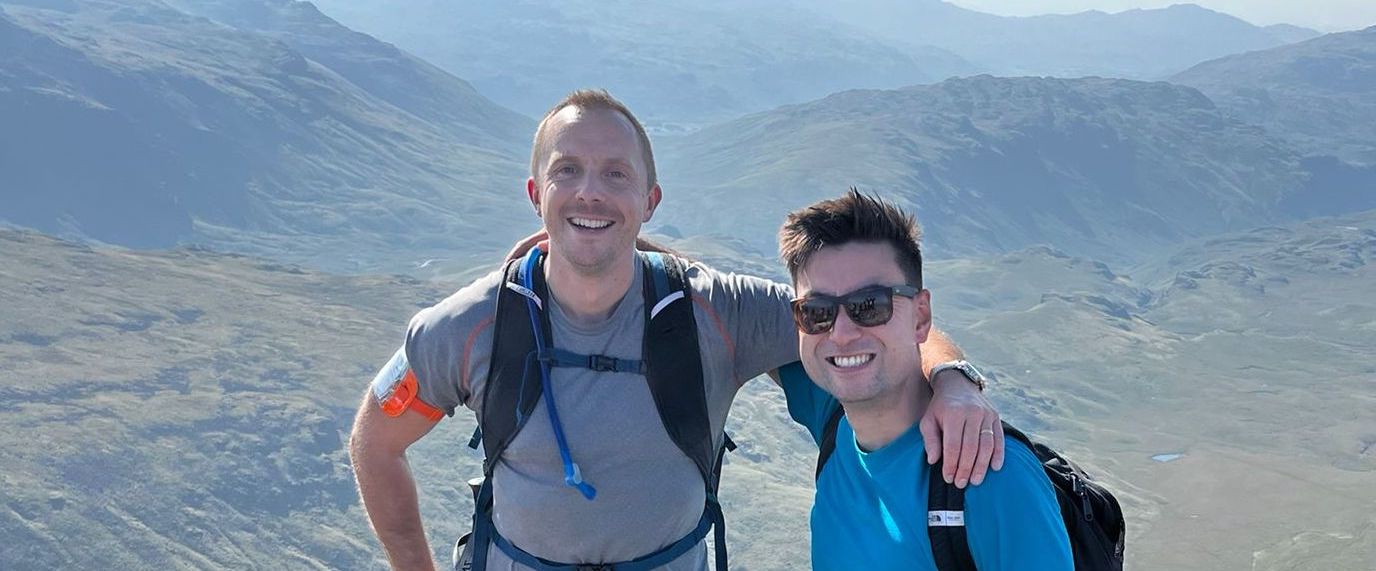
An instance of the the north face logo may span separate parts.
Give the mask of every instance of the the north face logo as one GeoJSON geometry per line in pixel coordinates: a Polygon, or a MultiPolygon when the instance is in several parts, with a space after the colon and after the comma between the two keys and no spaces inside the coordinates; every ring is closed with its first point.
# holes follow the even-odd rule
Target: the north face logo
{"type": "Polygon", "coordinates": [[[964,516],[963,511],[950,511],[934,510],[928,512],[928,527],[958,527],[964,525],[964,516]]]}

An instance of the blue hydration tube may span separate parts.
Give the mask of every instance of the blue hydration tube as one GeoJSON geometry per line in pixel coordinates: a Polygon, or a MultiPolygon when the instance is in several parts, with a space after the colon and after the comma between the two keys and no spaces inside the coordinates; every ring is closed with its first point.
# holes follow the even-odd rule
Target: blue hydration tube
{"type": "MultiPolygon", "coordinates": [[[[583,480],[579,466],[572,460],[571,455],[556,408],[554,395],[550,378],[550,363],[542,361],[537,364],[542,378],[542,387],[547,409],[556,439],[564,470],[564,481],[567,486],[575,488],[588,500],[593,500],[597,494],[595,488],[583,480]]],[[[539,313],[540,309],[533,298],[527,296],[527,301],[536,348],[536,356],[545,354],[544,338],[540,325],[539,313]]],[[[524,263],[523,286],[529,291],[534,292],[533,273],[538,270],[538,262],[542,252],[535,246],[528,254],[524,263]]]]}

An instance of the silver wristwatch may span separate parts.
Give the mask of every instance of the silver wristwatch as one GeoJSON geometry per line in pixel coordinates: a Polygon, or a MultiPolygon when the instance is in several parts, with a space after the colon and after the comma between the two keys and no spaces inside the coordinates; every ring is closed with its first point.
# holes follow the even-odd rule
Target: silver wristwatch
{"type": "Polygon", "coordinates": [[[960,372],[976,385],[980,391],[984,391],[986,387],[988,380],[974,365],[967,361],[963,360],[955,360],[941,363],[932,367],[929,378],[934,380],[939,373],[944,371],[953,369],[960,372]]]}

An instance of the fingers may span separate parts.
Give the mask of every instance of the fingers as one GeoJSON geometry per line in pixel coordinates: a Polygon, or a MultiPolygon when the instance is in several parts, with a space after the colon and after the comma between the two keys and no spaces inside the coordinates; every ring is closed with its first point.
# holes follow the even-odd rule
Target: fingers
{"type": "Polygon", "coordinates": [[[1004,444],[1003,429],[997,412],[989,401],[980,393],[974,393],[972,398],[962,398],[959,394],[943,399],[937,395],[920,422],[920,426],[929,464],[942,461],[942,479],[963,489],[971,483],[978,485],[984,481],[991,467],[995,470],[1001,469],[1004,461],[1004,444]]]}
{"type": "Polygon", "coordinates": [[[918,425],[923,438],[927,459],[928,465],[935,464],[941,457],[941,429],[933,414],[925,414],[918,425]]]}
{"type": "Polygon", "coordinates": [[[983,482],[998,443],[999,437],[991,421],[986,421],[981,424],[978,445],[978,452],[975,459],[970,479],[971,485],[978,485],[983,482]]]}
{"type": "Polygon", "coordinates": [[[534,236],[523,239],[516,243],[506,256],[505,260],[509,261],[520,258],[525,256],[530,249],[534,244],[534,236]]]}
{"type": "Polygon", "coordinates": [[[523,257],[529,252],[532,247],[539,246],[542,251],[548,252],[548,233],[542,229],[531,235],[518,241],[508,253],[505,260],[509,261],[523,257]]]}
{"type": "Polygon", "coordinates": [[[994,450],[990,466],[993,470],[997,471],[1002,469],[1004,463],[1005,441],[1003,423],[999,421],[996,415],[993,425],[995,433],[994,444],[994,450]]]}
{"type": "MultiPolygon", "coordinates": [[[[954,478],[954,484],[959,488],[963,488],[968,484],[981,443],[979,434],[983,424],[981,415],[965,419],[962,430],[962,439],[959,449],[958,461],[953,463],[956,467],[954,478]]],[[[949,460],[957,460],[956,455],[949,460]]]]}
{"type": "Polygon", "coordinates": [[[960,456],[961,445],[964,435],[964,418],[962,417],[954,421],[949,421],[942,423],[942,467],[943,479],[948,483],[954,482],[960,456]]]}
{"type": "Polygon", "coordinates": [[[515,259],[519,258],[523,255],[522,248],[521,244],[519,243],[508,252],[504,258],[504,262],[508,262],[515,259]]]}

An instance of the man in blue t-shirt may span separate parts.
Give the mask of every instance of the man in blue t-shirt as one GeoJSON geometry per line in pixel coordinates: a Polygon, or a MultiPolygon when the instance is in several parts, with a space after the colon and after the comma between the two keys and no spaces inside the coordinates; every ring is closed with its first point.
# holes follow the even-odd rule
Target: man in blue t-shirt
{"type": "MultiPolygon", "coordinates": [[[[812,561],[815,569],[936,569],[929,536],[927,503],[930,471],[918,425],[932,393],[922,374],[920,347],[932,327],[929,291],[922,289],[919,232],[915,220],[895,206],[852,190],[843,197],[818,203],[790,214],[780,234],[780,250],[795,284],[794,317],[800,332],[800,362],[778,370],[791,415],[820,443],[826,422],[838,405],[846,412],[836,429],[835,449],[820,472],[812,515],[812,561]]],[[[966,488],[963,523],[973,561],[981,571],[1024,569],[1071,570],[1075,565],[1055,494],[1036,456],[1023,444],[1008,438],[1003,470],[989,474],[982,485],[966,488]]],[[[966,437],[992,441],[998,431],[990,425],[973,427],[966,437]]],[[[943,524],[952,524],[950,513],[933,512],[943,524]]]]}

